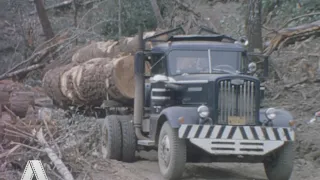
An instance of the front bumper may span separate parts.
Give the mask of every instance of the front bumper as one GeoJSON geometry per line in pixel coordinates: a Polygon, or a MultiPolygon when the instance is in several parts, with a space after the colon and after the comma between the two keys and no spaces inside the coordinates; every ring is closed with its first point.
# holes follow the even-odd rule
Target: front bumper
{"type": "Polygon", "coordinates": [[[264,155],[278,148],[283,145],[287,141],[295,141],[295,134],[293,129],[288,127],[273,127],[251,126],[240,126],[218,125],[204,125],[182,124],[179,129],[179,138],[188,139],[190,140],[190,142],[206,151],[211,154],[218,155],[264,155]]]}

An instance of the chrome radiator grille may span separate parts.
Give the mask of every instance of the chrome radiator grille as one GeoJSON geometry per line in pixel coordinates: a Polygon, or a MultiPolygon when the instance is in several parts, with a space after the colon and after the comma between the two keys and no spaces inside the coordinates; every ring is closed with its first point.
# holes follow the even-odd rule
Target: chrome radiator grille
{"type": "Polygon", "coordinates": [[[218,124],[228,124],[228,117],[233,116],[239,117],[245,120],[245,125],[254,125],[256,122],[256,111],[255,94],[256,94],[255,90],[255,86],[254,82],[245,80],[244,79],[243,84],[235,85],[231,83],[231,80],[224,80],[219,82],[219,87],[218,110],[219,113],[218,118],[218,124]]]}

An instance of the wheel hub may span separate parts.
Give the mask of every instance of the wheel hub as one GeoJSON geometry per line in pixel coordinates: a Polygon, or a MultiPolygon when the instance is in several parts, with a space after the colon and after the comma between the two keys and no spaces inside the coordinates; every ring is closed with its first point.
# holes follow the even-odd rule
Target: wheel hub
{"type": "Polygon", "coordinates": [[[161,158],[163,161],[165,166],[167,167],[169,165],[171,153],[170,142],[168,135],[165,135],[162,139],[160,145],[160,154],[161,158]]]}

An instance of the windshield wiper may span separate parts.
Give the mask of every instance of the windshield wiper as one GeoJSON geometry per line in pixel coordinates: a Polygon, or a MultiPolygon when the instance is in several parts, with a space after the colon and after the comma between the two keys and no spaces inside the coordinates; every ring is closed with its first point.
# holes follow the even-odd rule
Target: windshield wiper
{"type": "Polygon", "coordinates": [[[236,72],[226,70],[220,69],[212,69],[212,71],[218,71],[222,73],[236,74],[236,72]]]}

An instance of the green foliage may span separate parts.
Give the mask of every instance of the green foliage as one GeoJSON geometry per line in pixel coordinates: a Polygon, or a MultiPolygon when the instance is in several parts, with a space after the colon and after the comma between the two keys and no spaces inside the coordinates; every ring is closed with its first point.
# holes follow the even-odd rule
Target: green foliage
{"type": "MultiPolygon", "coordinates": [[[[156,28],[156,20],[149,0],[121,0],[122,4],[121,18],[121,22],[122,36],[131,36],[137,33],[139,24],[141,23],[145,26],[143,27],[147,30],[156,28]]],[[[108,38],[113,38],[118,37],[118,22],[110,22],[112,21],[105,23],[105,28],[104,33],[107,37],[108,38]]],[[[112,12],[109,12],[108,17],[114,19],[118,19],[118,0],[115,0],[112,12]]]]}

